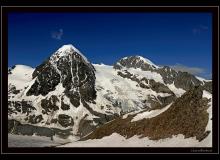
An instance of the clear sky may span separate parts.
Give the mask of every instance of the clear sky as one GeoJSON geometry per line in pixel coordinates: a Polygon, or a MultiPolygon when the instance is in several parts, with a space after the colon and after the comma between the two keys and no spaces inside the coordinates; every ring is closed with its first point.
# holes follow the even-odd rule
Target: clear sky
{"type": "Polygon", "coordinates": [[[10,13],[8,24],[8,41],[9,49],[8,58],[9,66],[20,64],[28,65],[34,67],[42,63],[42,61],[48,57],[60,47],[65,44],[72,44],[84,54],[91,63],[102,63],[110,65],[114,63],[121,58],[130,55],[140,55],[151,60],[156,64],[161,65],[169,65],[178,68],[182,68],[191,71],[197,75],[207,78],[211,78],[212,66],[212,15],[208,13],[10,13]]]}

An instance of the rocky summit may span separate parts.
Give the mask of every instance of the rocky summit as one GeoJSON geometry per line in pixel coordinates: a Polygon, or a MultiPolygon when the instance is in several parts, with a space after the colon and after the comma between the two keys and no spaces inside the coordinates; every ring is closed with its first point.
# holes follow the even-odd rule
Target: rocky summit
{"type": "Polygon", "coordinates": [[[121,58],[112,66],[101,64],[92,64],[80,51],[70,44],[62,46],[41,64],[35,68],[33,68],[23,65],[16,65],[8,69],[8,132],[13,134],[53,136],[64,138],[71,136],[78,138],[101,138],[109,135],[115,132],[127,137],[131,137],[135,135],[139,135],[153,139],[166,138],[178,134],[182,134],[188,137],[195,137],[200,140],[207,136],[208,132],[205,128],[209,120],[209,115],[206,111],[209,106],[209,99],[203,98],[203,92],[207,95],[212,94],[212,81],[203,79],[186,72],[176,71],[168,66],[158,66],[151,61],[141,56],[132,56],[121,58]],[[146,118],[152,112],[154,117],[146,118]]]}
{"type": "MultiPolygon", "coordinates": [[[[86,60],[82,54],[71,45],[65,45],[57,51],[48,59],[43,63],[36,68],[32,74],[32,78],[35,79],[34,83],[26,93],[27,97],[32,95],[36,96],[40,95],[45,96],[50,92],[55,91],[59,84],[64,91],[64,94],[59,98],[64,99],[64,97],[68,97],[71,103],[74,107],[78,107],[82,103],[89,102],[93,102],[96,97],[95,84],[95,75],[94,71],[95,71],[94,67],[86,60]]],[[[52,102],[56,103],[56,101],[62,101],[56,97],[54,97],[52,102]]],[[[63,108],[67,104],[62,103],[63,108]]],[[[44,106],[47,107],[49,106],[44,106]]]]}

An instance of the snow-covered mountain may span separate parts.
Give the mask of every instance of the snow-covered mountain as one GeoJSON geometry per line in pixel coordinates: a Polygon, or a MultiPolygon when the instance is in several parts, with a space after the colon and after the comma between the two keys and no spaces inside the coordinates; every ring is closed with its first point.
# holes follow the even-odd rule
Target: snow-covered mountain
{"type": "Polygon", "coordinates": [[[118,61],[112,66],[101,64],[93,64],[77,49],[72,45],[64,45],[55,52],[41,64],[34,69],[30,67],[22,65],[16,65],[8,70],[8,105],[9,133],[33,135],[33,134],[49,136],[56,135],[66,138],[70,135],[74,137],[83,137],[100,128],[110,121],[109,125],[116,119],[132,115],[144,113],[138,120],[144,119],[146,115],[153,111],[159,111],[156,117],[179,101],[183,95],[187,94],[192,89],[197,86],[211,95],[212,89],[212,82],[190,74],[185,72],[178,72],[167,66],[162,67],[155,64],[146,58],[139,56],[124,57],[118,61]]]}

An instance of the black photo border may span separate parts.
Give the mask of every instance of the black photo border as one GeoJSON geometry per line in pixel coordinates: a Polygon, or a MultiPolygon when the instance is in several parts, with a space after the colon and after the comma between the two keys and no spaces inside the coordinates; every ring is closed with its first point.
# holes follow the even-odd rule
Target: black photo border
{"type": "Polygon", "coordinates": [[[212,154],[219,153],[219,85],[219,19],[219,6],[1,6],[1,153],[4,154],[24,153],[29,154],[34,154],[38,153],[47,154],[82,154],[101,153],[103,154],[108,153],[119,154],[123,153],[130,154],[136,153],[137,154],[181,154],[187,153],[194,154],[212,154]],[[107,12],[137,12],[141,13],[145,12],[180,13],[186,13],[191,12],[195,13],[204,12],[212,14],[212,66],[213,74],[212,72],[213,80],[213,132],[213,147],[209,148],[188,148],[190,147],[182,148],[172,147],[162,148],[154,147],[146,148],[142,147],[138,148],[133,147],[121,148],[113,147],[115,148],[104,148],[100,147],[94,148],[53,148],[49,147],[37,148],[8,148],[8,133],[7,129],[8,113],[7,115],[8,110],[7,106],[8,96],[8,52],[8,13],[12,12],[20,13],[25,12],[35,12],[39,13],[44,12],[55,13],[60,12],[100,12],[98,13],[107,12]]]}

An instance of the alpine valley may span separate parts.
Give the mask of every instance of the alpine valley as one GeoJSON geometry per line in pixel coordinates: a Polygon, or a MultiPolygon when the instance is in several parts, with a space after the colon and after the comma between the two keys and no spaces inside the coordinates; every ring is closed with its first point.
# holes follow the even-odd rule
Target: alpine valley
{"type": "MultiPolygon", "coordinates": [[[[186,72],[177,71],[168,66],[158,66],[146,58],[137,55],[121,58],[112,66],[101,64],[93,64],[77,49],[72,45],[68,44],[61,47],[48,58],[35,68],[23,65],[16,65],[8,69],[8,124],[9,142],[12,147],[14,143],[9,139],[22,139],[21,143],[31,138],[40,139],[36,142],[44,141],[40,138],[44,137],[57,143],[56,146],[63,147],[95,147],[99,146],[106,147],[165,147],[212,147],[212,81],[198,77],[186,72]],[[20,137],[26,137],[26,140],[20,137]],[[63,142],[58,143],[58,140],[63,142]]],[[[42,148],[46,144],[53,146],[49,143],[43,143],[42,148]]]]}

